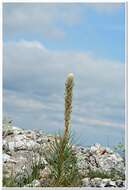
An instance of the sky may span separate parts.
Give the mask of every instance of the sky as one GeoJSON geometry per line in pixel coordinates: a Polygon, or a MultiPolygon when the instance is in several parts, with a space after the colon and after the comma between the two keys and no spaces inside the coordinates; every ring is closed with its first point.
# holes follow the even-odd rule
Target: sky
{"type": "Polygon", "coordinates": [[[125,56],[124,52],[125,46],[124,34],[125,30],[124,8],[124,4],[114,3],[51,3],[4,3],[3,10],[3,35],[4,47],[3,58],[4,62],[3,67],[3,107],[4,115],[9,117],[14,121],[14,125],[26,129],[32,129],[41,130],[46,133],[54,134],[63,129],[64,125],[64,84],[68,73],[74,73],[73,105],[72,116],[72,132],[75,144],[88,145],[99,143],[108,146],[113,146],[120,142],[123,142],[124,136],[124,78],[125,56]]]}

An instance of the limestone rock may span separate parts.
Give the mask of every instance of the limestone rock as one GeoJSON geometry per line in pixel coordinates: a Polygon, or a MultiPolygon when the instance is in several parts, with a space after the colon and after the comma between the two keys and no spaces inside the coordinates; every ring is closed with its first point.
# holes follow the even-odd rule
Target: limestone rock
{"type": "MultiPolygon", "coordinates": [[[[6,126],[3,131],[3,175],[7,178],[11,176],[15,177],[16,183],[22,185],[24,179],[31,175],[33,171],[33,167],[38,167],[39,173],[39,180],[36,179],[29,183],[24,186],[38,187],[40,186],[44,187],[49,185],[50,180],[49,176],[52,175],[49,169],[49,167],[44,155],[49,153],[49,144],[54,141],[54,137],[50,135],[47,135],[41,132],[37,131],[29,130],[25,130],[12,126],[6,126]]],[[[85,187],[124,187],[124,180],[125,170],[125,164],[123,158],[112,150],[99,144],[95,144],[89,147],[85,147],[73,145],[72,147],[75,154],[77,158],[77,163],[78,169],[82,179],[82,186],[85,187]],[[115,179],[107,178],[103,179],[102,173],[105,172],[109,177],[114,168],[115,172],[115,179]],[[96,172],[100,172],[100,176],[89,176],[90,171],[96,172]]]]}

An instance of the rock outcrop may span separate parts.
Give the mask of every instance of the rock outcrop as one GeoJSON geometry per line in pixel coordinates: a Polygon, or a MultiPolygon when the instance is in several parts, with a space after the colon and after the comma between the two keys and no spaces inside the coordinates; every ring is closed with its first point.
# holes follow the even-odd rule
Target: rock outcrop
{"type": "MultiPolygon", "coordinates": [[[[31,176],[34,166],[38,171],[38,179],[34,178],[30,184],[26,182],[26,186],[38,187],[41,186],[43,187],[48,186],[50,172],[49,170],[47,160],[46,162],[44,154],[48,153],[48,149],[51,141],[54,141],[54,137],[49,135],[43,134],[42,132],[29,130],[24,130],[13,126],[3,129],[3,177],[6,179],[13,175],[20,187],[24,182],[27,176],[31,176]]],[[[100,144],[96,144],[90,147],[84,147],[73,145],[73,150],[76,155],[77,159],[77,165],[82,179],[81,182],[81,186],[86,187],[124,187],[125,165],[123,158],[120,155],[109,148],[101,146],[100,144]]]]}

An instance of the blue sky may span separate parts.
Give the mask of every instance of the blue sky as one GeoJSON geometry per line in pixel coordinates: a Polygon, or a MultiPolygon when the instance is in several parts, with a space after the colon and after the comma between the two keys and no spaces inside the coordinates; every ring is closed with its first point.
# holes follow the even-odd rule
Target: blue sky
{"type": "MultiPolygon", "coordinates": [[[[32,22],[29,29],[25,29],[27,23],[23,23],[19,26],[13,23],[13,27],[12,28],[11,23],[6,25],[5,31],[11,35],[5,35],[5,40],[17,40],[21,39],[30,40],[38,40],[44,44],[48,48],[52,49],[73,50],[86,51],[90,51],[103,58],[106,58],[124,62],[124,41],[125,23],[125,19],[124,4],[117,4],[95,4],[79,3],[77,4],[71,4],[63,5],[65,4],[58,5],[48,4],[42,5],[44,6],[38,4],[32,6],[20,4],[15,6],[10,4],[4,5],[5,9],[5,15],[8,11],[8,15],[12,13],[13,15],[13,11],[17,9],[23,14],[24,11],[28,13],[32,8],[36,15],[37,18],[27,22],[32,22]],[[38,22],[38,10],[42,15],[44,9],[48,14],[48,10],[47,6],[49,6],[51,11],[51,15],[50,16],[54,15],[55,19],[53,21],[50,17],[48,23],[41,23],[41,18],[40,20],[39,27],[35,19],[38,22]],[[43,25],[44,24],[44,27],[48,27],[43,35],[42,31],[43,25]],[[51,27],[54,27],[51,32],[52,33],[47,35],[46,32],[50,33],[51,27]],[[35,26],[34,30],[30,28],[35,26]],[[41,12],[41,7],[43,9],[41,12]],[[67,8],[67,13],[65,12],[67,8]],[[51,26],[48,25],[51,24],[51,26]]],[[[27,15],[29,20],[29,13],[27,15]]],[[[15,19],[19,20],[14,17],[14,23],[15,19]]],[[[9,17],[6,21],[8,22],[9,17]]]]}
{"type": "Polygon", "coordinates": [[[13,119],[16,125],[23,128],[32,128],[41,129],[49,133],[54,133],[60,129],[63,129],[63,120],[64,102],[63,98],[64,90],[64,84],[66,76],[69,72],[73,72],[75,76],[75,81],[73,105],[72,126],[72,130],[78,141],[77,143],[82,145],[96,143],[96,142],[113,145],[121,141],[124,137],[124,45],[124,30],[125,32],[124,23],[124,4],[78,3],[71,4],[29,3],[4,3],[3,11],[4,21],[4,96],[4,113],[13,119]]]}

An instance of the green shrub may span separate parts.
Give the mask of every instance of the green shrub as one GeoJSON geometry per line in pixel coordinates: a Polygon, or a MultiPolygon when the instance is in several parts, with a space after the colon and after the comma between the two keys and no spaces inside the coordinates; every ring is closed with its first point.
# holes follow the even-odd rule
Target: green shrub
{"type": "Polygon", "coordinates": [[[51,175],[51,182],[50,186],[64,186],[62,187],[71,186],[78,186],[80,183],[80,178],[76,162],[77,162],[76,157],[72,149],[72,145],[70,144],[69,143],[69,138],[62,138],[64,137],[60,135],[58,140],[58,137],[55,137],[55,141],[51,144],[49,151],[49,154],[46,155],[46,159],[49,165],[49,169],[51,170],[52,177],[51,175]]]}

